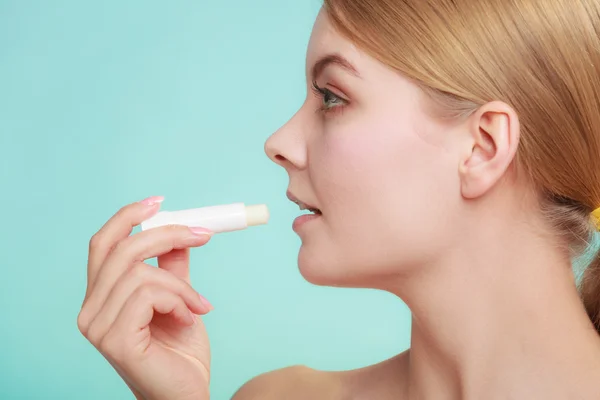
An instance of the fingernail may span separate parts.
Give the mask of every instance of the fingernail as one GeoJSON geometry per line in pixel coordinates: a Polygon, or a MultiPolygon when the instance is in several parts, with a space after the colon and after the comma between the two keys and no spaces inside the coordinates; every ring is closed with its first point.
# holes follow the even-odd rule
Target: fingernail
{"type": "Polygon", "coordinates": [[[198,294],[199,297],[201,301],[209,310],[210,311],[214,310],[214,306],[204,297],[202,295],[198,294]]]}
{"type": "Polygon", "coordinates": [[[151,206],[162,202],[164,201],[164,196],[151,196],[139,202],[142,204],[147,206],[151,206]]]}
{"type": "Polygon", "coordinates": [[[195,235],[200,236],[212,236],[213,232],[212,231],[205,228],[199,227],[189,227],[190,231],[195,235]]]}

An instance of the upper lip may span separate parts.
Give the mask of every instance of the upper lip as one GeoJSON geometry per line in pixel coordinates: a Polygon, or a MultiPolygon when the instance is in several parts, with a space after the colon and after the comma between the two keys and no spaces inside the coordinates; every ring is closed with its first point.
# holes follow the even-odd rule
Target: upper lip
{"type": "Polygon", "coordinates": [[[319,211],[320,213],[320,209],[308,203],[306,203],[298,199],[292,192],[288,190],[286,193],[286,195],[290,201],[291,201],[297,204],[300,208],[302,210],[306,209],[312,211],[319,211]]]}

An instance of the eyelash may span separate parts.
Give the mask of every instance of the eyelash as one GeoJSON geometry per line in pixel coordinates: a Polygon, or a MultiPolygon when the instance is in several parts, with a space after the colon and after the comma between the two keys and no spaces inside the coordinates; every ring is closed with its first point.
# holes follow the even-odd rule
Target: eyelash
{"type": "Polygon", "coordinates": [[[312,84],[312,90],[316,96],[320,98],[322,102],[321,106],[317,110],[317,112],[321,112],[325,114],[340,111],[348,104],[347,100],[343,99],[328,89],[319,87],[315,80],[312,84]],[[333,97],[335,101],[336,99],[342,103],[340,104],[328,107],[323,103],[328,95],[330,99],[333,97]]]}

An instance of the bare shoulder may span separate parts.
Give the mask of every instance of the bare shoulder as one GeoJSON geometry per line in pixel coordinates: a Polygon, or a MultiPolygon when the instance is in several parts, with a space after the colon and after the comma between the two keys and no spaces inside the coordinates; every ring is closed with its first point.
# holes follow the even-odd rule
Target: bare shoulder
{"type": "Polygon", "coordinates": [[[277,370],[260,375],[254,378],[241,387],[231,400],[278,400],[282,399],[291,400],[322,399],[334,400],[361,399],[401,399],[405,396],[407,385],[407,377],[409,361],[409,350],[396,356],[377,364],[355,370],[328,372],[330,371],[320,371],[299,365],[277,370]]]}
{"type": "Polygon", "coordinates": [[[311,398],[326,398],[330,399],[339,398],[338,394],[341,389],[341,386],[336,374],[312,369],[305,366],[298,365],[277,370],[260,375],[249,381],[236,392],[232,400],[260,400],[280,399],[284,398],[290,400],[311,398]]]}

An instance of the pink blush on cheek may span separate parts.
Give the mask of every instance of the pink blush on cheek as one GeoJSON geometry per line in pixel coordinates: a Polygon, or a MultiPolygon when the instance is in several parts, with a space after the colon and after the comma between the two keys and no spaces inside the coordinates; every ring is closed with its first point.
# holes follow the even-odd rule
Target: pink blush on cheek
{"type": "Polygon", "coordinates": [[[432,178],[439,174],[445,151],[441,147],[433,145],[424,139],[411,127],[395,127],[380,123],[345,128],[345,132],[328,132],[311,161],[312,178],[319,195],[332,196],[343,198],[347,201],[366,192],[377,192],[384,196],[398,196],[397,191],[407,192],[417,188],[424,184],[428,177],[432,178]]]}
{"type": "Polygon", "coordinates": [[[326,209],[333,210],[348,210],[354,208],[353,203],[360,202],[358,199],[385,186],[385,175],[392,166],[381,161],[389,156],[381,153],[385,146],[376,140],[370,139],[367,135],[357,136],[350,135],[346,137],[329,137],[312,156],[310,163],[311,179],[315,193],[326,209]]]}

